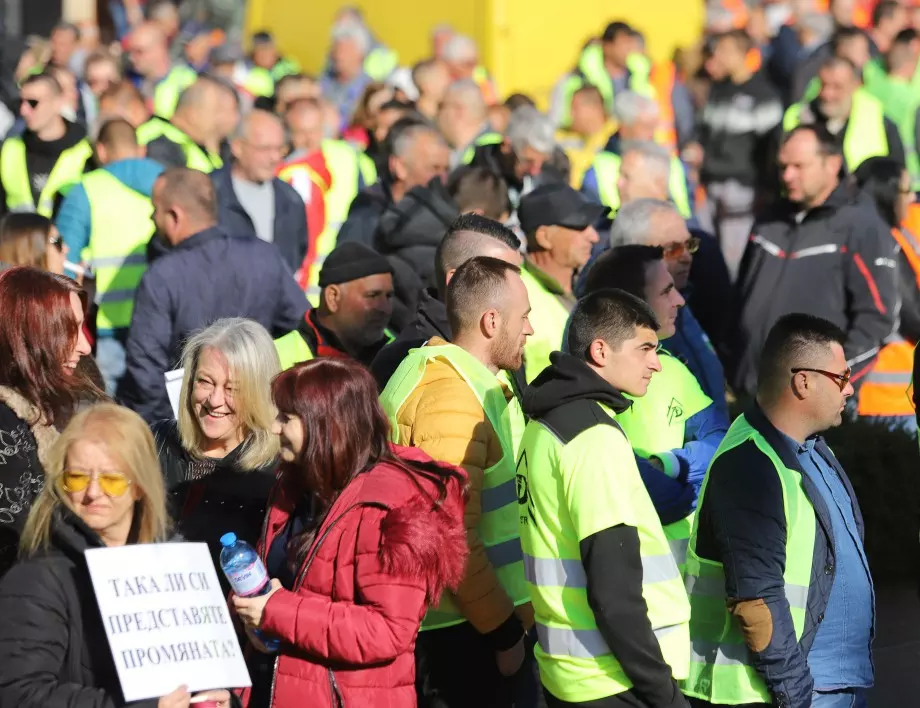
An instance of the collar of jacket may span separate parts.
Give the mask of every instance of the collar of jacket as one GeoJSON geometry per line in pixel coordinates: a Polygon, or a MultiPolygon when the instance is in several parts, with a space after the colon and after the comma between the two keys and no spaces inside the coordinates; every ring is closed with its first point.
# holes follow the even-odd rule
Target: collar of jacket
{"type": "Polygon", "coordinates": [[[207,228],[189,237],[171,249],[173,251],[188,250],[198,248],[211,241],[221,238],[228,238],[229,234],[220,226],[215,224],[215,225],[207,228]]]}
{"type": "Polygon", "coordinates": [[[45,418],[37,408],[16,391],[6,386],[0,386],[0,403],[4,404],[21,420],[28,425],[32,434],[36,441],[38,459],[44,469],[48,470],[50,462],[50,451],[60,434],[56,428],[47,422],[45,418]]]}
{"type": "Polygon", "coordinates": [[[574,298],[573,293],[566,293],[562,285],[556,279],[549,275],[534,264],[530,259],[525,257],[523,265],[523,269],[533,276],[543,288],[554,295],[564,298],[574,298]]]}
{"type": "MultiPolygon", "coordinates": [[[[853,200],[850,190],[845,181],[841,179],[823,203],[808,210],[807,209],[806,217],[826,210],[833,212],[848,204],[850,204],[853,200]]],[[[785,219],[791,223],[795,221],[795,216],[803,210],[792,202],[786,200],[784,204],[785,210],[785,219]]]]}
{"type": "Polygon", "coordinates": [[[324,357],[352,358],[362,363],[369,363],[380,349],[388,343],[386,335],[376,343],[366,347],[353,355],[347,352],[344,346],[335,333],[322,325],[319,321],[316,309],[310,309],[298,328],[315,357],[324,357]]]}

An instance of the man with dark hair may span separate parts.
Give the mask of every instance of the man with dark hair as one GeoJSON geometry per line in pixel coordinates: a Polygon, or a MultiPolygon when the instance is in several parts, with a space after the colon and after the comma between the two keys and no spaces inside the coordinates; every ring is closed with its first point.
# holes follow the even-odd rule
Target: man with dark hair
{"type": "Polygon", "coordinates": [[[655,313],[659,328],[661,372],[653,378],[645,395],[617,418],[639,459],[639,469],[662,523],[679,567],[683,569],[697,497],[710,462],[729,427],[728,417],[704,392],[699,382],[685,364],[665,348],[676,331],[678,312],[685,304],[666,265],[661,248],[639,245],[627,245],[614,248],[600,257],[589,273],[585,294],[612,287],[620,288],[644,301],[655,313]]]}
{"type": "Polygon", "coordinates": [[[576,299],[573,292],[575,274],[589,262],[593,245],[598,242],[599,236],[593,225],[609,211],[607,207],[593,203],[566,184],[553,183],[540,186],[522,199],[519,209],[520,226],[527,238],[527,253],[522,274],[532,303],[535,334],[528,343],[525,359],[527,380],[532,381],[549,363],[549,353],[559,348],[568,317],[576,299]]]}
{"type": "Polygon", "coordinates": [[[852,173],[865,160],[874,156],[888,156],[905,165],[905,153],[896,125],[884,115],[882,102],[862,86],[862,66],[857,66],[851,58],[842,56],[838,53],[824,60],[818,72],[818,87],[817,94],[789,107],[783,118],[783,130],[788,132],[797,126],[805,124],[815,124],[825,129],[841,141],[847,168],[852,173]]]}
{"type": "Polygon", "coordinates": [[[80,29],[75,25],[68,22],[59,22],[51,31],[50,39],[51,51],[50,64],[56,67],[72,71],[76,77],[81,78],[84,67],[82,63],[85,58],[85,52],[80,47],[80,29]]]}
{"type": "Polygon", "coordinates": [[[275,342],[282,368],[286,369],[298,363],[322,356],[351,357],[368,367],[383,346],[393,339],[387,329],[392,315],[393,283],[393,269],[385,257],[362,244],[346,243],[333,250],[325,261],[319,276],[320,296],[318,307],[309,310],[298,328],[275,342]]]}
{"type": "Polygon", "coordinates": [[[448,283],[458,268],[469,259],[478,256],[484,256],[500,259],[518,267],[521,263],[520,243],[512,231],[497,221],[475,214],[464,214],[453,222],[440,242],[435,254],[435,288],[429,288],[419,293],[419,302],[414,321],[402,329],[395,341],[383,348],[373,361],[370,367],[381,389],[385,388],[393,373],[411,349],[419,347],[434,336],[447,341],[451,341],[452,333],[446,313],[445,300],[448,283]]]}
{"type": "Polygon", "coordinates": [[[451,173],[447,186],[448,192],[455,202],[461,213],[475,213],[502,223],[506,222],[510,216],[511,208],[507,186],[498,173],[486,167],[462,166],[451,173]]]}
{"type": "Polygon", "coordinates": [[[888,53],[896,36],[908,25],[907,7],[898,0],[880,0],[875,6],[872,12],[872,27],[869,34],[878,52],[883,55],[888,53]]]}
{"type": "Polygon", "coordinates": [[[515,463],[524,422],[519,403],[503,372],[512,372],[521,367],[525,339],[533,332],[528,321],[530,306],[519,268],[501,259],[478,255],[457,267],[446,288],[447,312],[454,343],[435,337],[407,355],[381,394],[381,404],[393,423],[393,442],[419,448],[435,459],[462,466],[470,476],[465,516],[470,552],[465,576],[455,593],[446,593],[438,607],[430,609],[423,621],[416,645],[419,703],[427,705],[508,707],[535,703],[535,686],[529,691],[522,688],[533,681],[532,656],[526,650],[526,633],[533,621],[517,529],[517,498],[515,494],[515,463]]]}
{"type": "Polygon", "coordinates": [[[612,137],[619,128],[618,124],[607,112],[603,96],[598,88],[591,84],[585,84],[573,93],[571,105],[571,123],[568,129],[557,131],[556,136],[557,143],[565,152],[571,165],[570,184],[576,188],[581,188],[586,171],[592,166],[597,154],[605,149],[612,137]]]}
{"type": "Polygon", "coordinates": [[[144,148],[138,145],[135,129],[126,119],[115,117],[105,121],[100,128],[95,149],[97,161],[102,167],[85,175],[80,183],[74,186],[62,203],[55,223],[66,245],[74,260],[83,261],[92,272],[95,280],[96,324],[96,360],[110,396],[114,394],[125,369],[125,347],[132,318],[135,291],[147,266],[147,246],[154,232],[151,197],[153,186],[163,167],[145,156],[144,148]]]}
{"type": "Polygon", "coordinates": [[[840,180],[842,161],[839,143],[819,126],[800,126],[787,135],[779,152],[778,164],[787,197],[762,221],[755,224],[738,278],[739,315],[730,366],[730,379],[736,391],[754,393],[756,381],[756,360],[770,327],[784,314],[801,310],[807,304],[808,311],[832,321],[846,333],[845,350],[856,382],[870,370],[881,346],[894,329],[898,304],[895,242],[890,238],[889,229],[873,207],[840,180]]]}
{"type": "Polygon", "coordinates": [[[687,675],[689,607],[681,578],[660,521],[638,472],[629,440],[617,421],[634,404],[626,395],[640,399],[661,367],[657,351],[658,322],[652,309],[636,297],[616,289],[602,289],[585,296],[574,307],[562,351],[551,353],[550,363],[524,395],[524,410],[529,419],[522,441],[517,467],[518,513],[528,581],[532,589],[539,646],[538,663],[548,708],[579,706],[603,708],[680,708],[688,705],[676,682],[687,675]]]}
{"type": "Polygon", "coordinates": [[[920,154],[917,149],[920,144],[920,73],[920,33],[917,29],[909,28],[899,32],[885,58],[874,60],[872,64],[874,70],[888,72],[881,80],[867,85],[869,91],[883,102],[886,114],[897,125],[904,148],[906,165],[911,178],[911,186],[914,192],[920,191],[920,154]]]}
{"type": "Polygon", "coordinates": [[[173,168],[165,171],[155,182],[152,193],[153,220],[160,238],[170,246],[169,250],[152,263],[141,279],[136,292],[135,305],[126,347],[126,372],[118,387],[117,397],[150,423],[173,417],[163,378],[179,361],[183,344],[190,334],[222,317],[247,317],[261,324],[275,337],[281,337],[297,327],[307,308],[307,301],[277,249],[254,236],[235,236],[218,227],[218,209],[213,185],[207,174],[186,168],[173,168]]]}
{"type": "Polygon", "coordinates": [[[766,338],[760,359],[756,400],[733,424],[709,469],[688,551],[687,586],[690,595],[692,656],[690,674],[682,689],[686,694],[712,705],[781,705],[793,708],[833,708],[863,704],[866,690],[874,684],[871,645],[875,621],[873,585],[863,543],[864,527],[858,503],[844,470],[819,433],[840,425],[847,400],[854,392],[844,350],[848,336],[830,320],[795,312],[778,319],[766,338]]]}
{"type": "Polygon", "coordinates": [[[92,164],[92,148],[82,127],[62,118],[63,98],[61,86],[50,73],[42,73],[26,77],[20,88],[20,113],[26,126],[21,136],[7,137],[0,148],[0,213],[11,211],[33,211],[49,218],[56,212],[61,200],[92,164]]]}

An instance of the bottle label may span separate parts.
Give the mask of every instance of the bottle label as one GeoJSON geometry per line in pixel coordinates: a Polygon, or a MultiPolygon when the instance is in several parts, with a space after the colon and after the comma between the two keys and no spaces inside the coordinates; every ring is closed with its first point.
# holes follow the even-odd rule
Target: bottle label
{"type": "Polygon", "coordinates": [[[253,563],[238,570],[227,570],[226,573],[228,579],[236,594],[243,597],[253,595],[257,593],[267,581],[267,575],[260,560],[256,559],[253,563]]]}

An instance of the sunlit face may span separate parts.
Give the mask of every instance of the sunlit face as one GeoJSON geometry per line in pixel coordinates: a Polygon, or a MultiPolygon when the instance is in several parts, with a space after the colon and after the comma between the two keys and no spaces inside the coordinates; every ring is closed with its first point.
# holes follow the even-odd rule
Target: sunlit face
{"type": "MultiPolygon", "coordinates": [[[[793,375],[799,393],[804,396],[804,403],[807,409],[807,415],[813,420],[815,430],[824,430],[839,426],[842,422],[844,409],[848,398],[854,394],[853,384],[849,382],[841,389],[839,381],[827,375],[813,371],[804,371],[793,375]],[[801,379],[806,379],[803,387],[801,379]]],[[[843,348],[838,343],[834,342],[829,346],[827,355],[820,357],[808,367],[827,372],[836,376],[842,376],[849,370],[843,348]]]]}
{"type": "Polygon", "coordinates": [[[81,484],[74,484],[75,488],[87,482],[85,488],[75,491],[62,490],[73,510],[88,527],[105,539],[112,537],[126,538],[132,522],[135,502],[139,499],[140,491],[135,484],[124,484],[131,478],[120,459],[112,455],[104,442],[90,439],[78,439],[68,449],[65,461],[65,473],[60,483],[66,485],[69,478],[75,481],[83,480],[81,484]],[[114,488],[122,493],[116,496],[107,493],[106,488],[114,488]]]}
{"type": "Polygon", "coordinates": [[[668,195],[667,179],[661,179],[657,170],[649,169],[642,154],[636,151],[630,151],[623,156],[617,184],[621,206],[640,198],[666,199],[668,195]]]}
{"type": "Polygon", "coordinates": [[[645,245],[661,247],[665,252],[665,263],[678,289],[683,289],[688,283],[693,260],[693,256],[688,247],[690,240],[690,234],[685,221],[678,212],[673,212],[657,214],[654,218],[654,228],[645,241],[645,245]]]}
{"type": "Polygon", "coordinates": [[[817,205],[835,181],[840,165],[840,160],[831,156],[825,156],[820,153],[818,141],[814,134],[804,131],[794,134],[780,149],[778,163],[781,177],[789,200],[807,208],[817,205]]]}
{"type": "Polygon", "coordinates": [[[191,387],[190,400],[192,411],[203,435],[212,446],[220,446],[228,451],[240,444],[245,436],[242,423],[237,411],[237,385],[224,355],[216,349],[208,347],[202,350],[191,387]]]}
{"type": "Polygon", "coordinates": [[[92,62],[86,69],[84,79],[86,83],[97,98],[110,87],[118,82],[120,77],[117,67],[112,61],[99,61],[92,62]]]}
{"type": "Polygon", "coordinates": [[[508,283],[506,304],[501,313],[501,323],[498,335],[494,340],[491,356],[493,364],[502,370],[515,371],[523,365],[523,353],[527,337],[535,334],[528,317],[531,309],[526,287],[518,274],[506,273],[508,283]]]}
{"type": "Polygon", "coordinates": [[[388,273],[376,274],[335,286],[329,286],[335,291],[326,293],[326,298],[336,330],[342,338],[353,345],[368,346],[380,341],[392,315],[394,289],[392,276],[388,273]]]}
{"type": "Polygon", "coordinates": [[[272,425],[272,433],[279,437],[280,447],[280,456],[283,461],[290,463],[296,461],[303,449],[305,433],[303,424],[299,417],[293,414],[280,412],[272,425]]]}
{"type": "Polygon", "coordinates": [[[276,120],[266,117],[264,119],[255,117],[251,119],[245,134],[233,142],[233,154],[244,177],[253,182],[262,183],[273,179],[284,155],[285,139],[283,128],[276,120]]]}
{"type": "Polygon", "coordinates": [[[648,265],[646,271],[645,300],[654,312],[659,323],[660,327],[658,335],[661,340],[666,339],[674,335],[676,331],[676,322],[680,307],[684,306],[685,302],[675,285],[674,281],[663,259],[648,265]]]}
{"type": "Polygon", "coordinates": [[[818,100],[821,112],[830,119],[839,120],[845,120],[849,115],[851,109],[853,95],[858,87],[859,83],[850,68],[843,66],[835,66],[822,69],[819,73],[819,77],[821,84],[818,100]]]}
{"type": "Polygon", "coordinates": [[[634,397],[640,397],[645,395],[653,373],[661,371],[661,366],[657,352],[658,337],[653,330],[643,327],[637,327],[633,336],[622,343],[616,350],[602,340],[596,340],[591,346],[591,354],[596,366],[600,358],[602,364],[598,373],[615,388],[634,397]]]}
{"type": "Polygon", "coordinates": [[[514,168],[516,177],[521,180],[526,176],[536,177],[540,175],[544,165],[552,156],[541,152],[528,145],[515,154],[515,163],[514,168]]]}
{"type": "Polygon", "coordinates": [[[577,270],[585,266],[590,259],[593,246],[599,241],[599,235],[592,225],[580,230],[558,226],[551,226],[546,228],[550,234],[552,245],[550,249],[553,259],[560,265],[577,270]]]}
{"type": "Polygon", "coordinates": [[[79,297],[76,293],[70,293],[70,304],[74,318],[77,324],[77,336],[73,346],[67,359],[64,363],[65,373],[72,373],[76,368],[81,358],[91,353],[91,347],[83,329],[84,319],[83,307],[79,297]]]}
{"type": "Polygon", "coordinates": [[[46,129],[55,121],[60,120],[62,104],[62,96],[54,91],[49,81],[36,81],[22,87],[20,94],[20,114],[29,130],[38,133],[46,129]]]}

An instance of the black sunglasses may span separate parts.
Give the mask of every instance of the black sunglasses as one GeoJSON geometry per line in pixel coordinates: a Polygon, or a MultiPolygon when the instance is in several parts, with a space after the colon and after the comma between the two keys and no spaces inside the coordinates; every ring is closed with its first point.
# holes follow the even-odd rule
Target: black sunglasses
{"type": "Polygon", "coordinates": [[[49,236],[48,244],[52,246],[57,249],[58,253],[63,251],[63,236],[59,233],[53,236],[49,236]]]}
{"type": "Polygon", "coordinates": [[[822,375],[834,381],[838,386],[841,392],[844,390],[849,382],[852,373],[849,366],[843,374],[836,374],[825,370],[809,368],[795,368],[791,369],[792,374],[794,375],[801,372],[810,372],[822,375]]]}
{"type": "Polygon", "coordinates": [[[30,99],[22,98],[20,102],[20,106],[24,103],[29,105],[33,109],[37,108],[40,102],[38,99],[30,99]]]}

